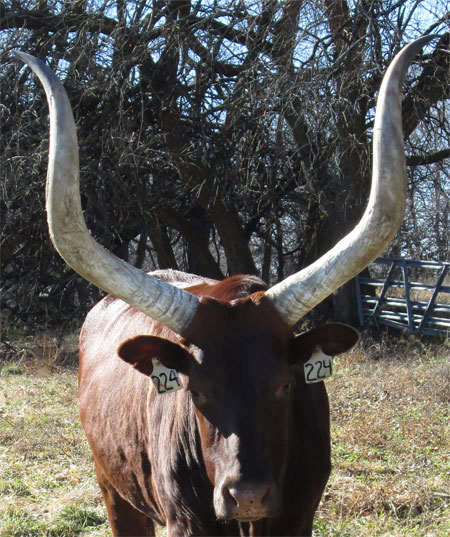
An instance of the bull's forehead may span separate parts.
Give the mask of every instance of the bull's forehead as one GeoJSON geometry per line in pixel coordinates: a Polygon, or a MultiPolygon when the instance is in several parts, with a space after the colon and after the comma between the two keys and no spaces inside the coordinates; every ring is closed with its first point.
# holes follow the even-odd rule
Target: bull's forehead
{"type": "Polygon", "coordinates": [[[196,316],[195,324],[192,328],[192,332],[188,339],[193,344],[205,351],[224,349],[237,351],[241,349],[247,352],[256,347],[260,349],[280,347],[292,336],[292,331],[283,322],[270,302],[257,293],[248,297],[230,302],[222,302],[206,297],[202,297],[202,302],[196,316]]]}
{"type": "Polygon", "coordinates": [[[249,375],[256,380],[269,376],[283,374],[287,366],[286,357],[287,343],[292,334],[267,301],[255,300],[253,296],[227,303],[207,300],[203,303],[202,322],[197,328],[193,337],[194,343],[191,347],[199,367],[195,367],[197,373],[201,376],[207,376],[216,380],[224,381],[230,377],[245,377],[247,382],[249,375]]]}

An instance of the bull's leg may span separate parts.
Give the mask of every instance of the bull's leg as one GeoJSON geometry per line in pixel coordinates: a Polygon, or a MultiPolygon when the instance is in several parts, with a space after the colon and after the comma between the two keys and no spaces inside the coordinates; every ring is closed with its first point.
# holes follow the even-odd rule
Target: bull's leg
{"type": "Polygon", "coordinates": [[[96,470],[97,478],[107,509],[108,517],[112,531],[113,537],[146,537],[154,535],[154,526],[151,520],[121,497],[117,491],[112,487],[96,464],[96,470]]]}

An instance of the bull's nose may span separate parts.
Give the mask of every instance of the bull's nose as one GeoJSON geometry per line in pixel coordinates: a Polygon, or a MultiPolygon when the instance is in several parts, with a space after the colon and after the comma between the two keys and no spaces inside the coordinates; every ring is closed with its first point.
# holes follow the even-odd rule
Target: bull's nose
{"type": "Polygon", "coordinates": [[[244,521],[257,520],[263,518],[274,516],[278,508],[276,489],[275,485],[270,482],[240,482],[226,483],[222,486],[221,495],[223,506],[224,518],[233,519],[244,521]]]}
{"type": "Polygon", "coordinates": [[[254,506],[259,507],[266,503],[265,500],[269,496],[271,484],[264,483],[260,484],[256,483],[243,483],[241,484],[235,484],[231,486],[225,487],[224,493],[225,497],[228,496],[229,502],[234,505],[239,509],[250,509],[254,506]]]}

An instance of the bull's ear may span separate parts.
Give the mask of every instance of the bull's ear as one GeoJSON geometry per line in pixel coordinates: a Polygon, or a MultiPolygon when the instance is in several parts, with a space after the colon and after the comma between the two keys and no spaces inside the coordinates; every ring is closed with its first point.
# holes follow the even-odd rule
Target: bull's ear
{"type": "Polygon", "coordinates": [[[296,336],[291,342],[289,352],[289,358],[292,363],[304,363],[309,359],[316,348],[320,347],[323,353],[329,356],[333,356],[350,350],[359,340],[359,332],[350,326],[340,323],[333,323],[327,325],[321,326],[296,336]]]}
{"type": "Polygon", "coordinates": [[[174,369],[181,373],[188,374],[190,361],[194,359],[186,347],[165,339],[154,336],[140,335],[123,342],[117,350],[118,356],[142,373],[147,375],[151,375],[153,368],[152,359],[157,358],[165,366],[171,369],[174,369]]]}

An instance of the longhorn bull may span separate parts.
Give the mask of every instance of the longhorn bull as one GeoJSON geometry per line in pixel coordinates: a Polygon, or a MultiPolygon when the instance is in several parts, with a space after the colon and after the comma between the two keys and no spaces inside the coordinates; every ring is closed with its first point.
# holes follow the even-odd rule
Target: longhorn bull
{"type": "Polygon", "coordinates": [[[110,294],[89,312],[80,337],[79,395],[81,419],[94,456],[95,467],[114,536],[154,534],[154,522],[168,526],[168,536],[205,535],[311,535],[314,515],[330,472],[330,441],[328,400],[323,382],[308,383],[303,370],[317,352],[330,357],[351,348],[359,338],[355,329],[334,323],[296,336],[292,326],[317,304],[368,265],[386,248],[402,222],[406,193],[406,179],[401,116],[401,83],[411,59],[431,37],[424,37],[408,45],[395,58],[384,77],[378,99],[373,141],[373,176],[369,205],[357,226],[331,250],[308,267],[272,287],[253,276],[235,276],[219,282],[168,270],[147,275],[102,248],[89,234],[82,213],[79,191],[79,172],[77,138],[71,107],[63,86],[43,63],[24,53],[15,53],[34,70],[44,86],[50,109],[50,143],[47,188],[47,206],[50,235],[56,250],[77,273],[110,294]],[[175,376],[170,381],[182,389],[158,396],[149,379],[161,364],[175,376]]]}

